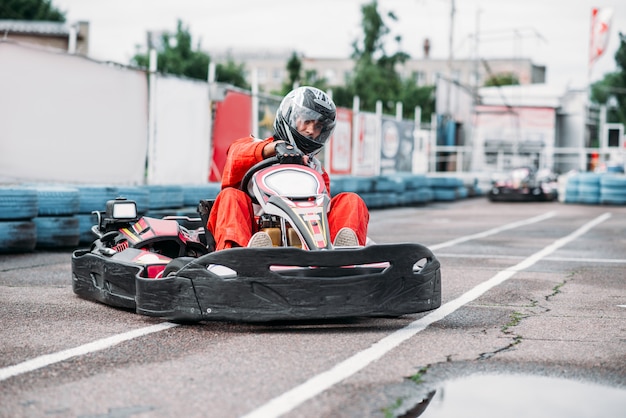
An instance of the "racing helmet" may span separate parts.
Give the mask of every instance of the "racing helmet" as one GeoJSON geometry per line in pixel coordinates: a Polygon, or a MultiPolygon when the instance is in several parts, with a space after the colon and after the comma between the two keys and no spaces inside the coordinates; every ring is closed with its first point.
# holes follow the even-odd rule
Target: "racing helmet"
{"type": "Polygon", "coordinates": [[[330,97],[324,92],[314,87],[302,86],[293,90],[284,97],[277,111],[274,123],[274,135],[275,139],[283,140],[297,148],[304,153],[313,155],[319,152],[331,136],[336,124],[336,106],[330,97]],[[321,124],[321,133],[315,138],[305,136],[297,131],[297,120],[307,121],[312,120],[321,124]]]}

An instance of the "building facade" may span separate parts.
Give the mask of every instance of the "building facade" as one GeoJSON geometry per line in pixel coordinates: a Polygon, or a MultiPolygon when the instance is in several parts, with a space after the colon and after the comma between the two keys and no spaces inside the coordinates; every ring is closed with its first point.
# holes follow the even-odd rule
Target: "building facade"
{"type": "Polygon", "coordinates": [[[89,51],[89,23],[82,21],[74,23],[43,21],[7,20],[0,20],[0,36],[4,39],[26,44],[34,44],[43,47],[63,50],[80,55],[87,56],[89,51]]]}
{"type": "MultiPolygon", "coordinates": [[[[422,58],[409,60],[397,68],[398,73],[404,78],[415,77],[418,86],[435,85],[438,77],[445,77],[471,88],[481,87],[490,76],[509,74],[516,76],[521,85],[545,83],[546,77],[546,67],[534,64],[530,59],[522,58],[502,58],[477,60],[467,59],[454,60],[450,63],[447,59],[422,58]]],[[[211,57],[218,62],[225,62],[229,60],[245,65],[247,81],[251,84],[255,70],[260,90],[269,93],[279,91],[288,77],[286,66],[293,52],[285,51],[264,51],[248,52],[242,51],[235,53],[230,51],[226,52],[211,53],[211,57]]],[[[355,62],[349,58],[317,58],[300,56],[303,72],[314,70],[318,77],[325,79],[330,86],[343,86],[354,70],[355,62]]]]}

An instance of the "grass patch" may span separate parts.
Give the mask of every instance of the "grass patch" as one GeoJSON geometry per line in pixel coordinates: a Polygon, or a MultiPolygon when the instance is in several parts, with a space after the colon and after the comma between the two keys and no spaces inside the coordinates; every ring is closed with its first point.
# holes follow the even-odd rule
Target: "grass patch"
{"type": "Polygon", "coordinates": [[[417,373],[409,377],[410,378],[408,379],[417,384],[419,384],[423,383],[423,377],[426,373],[428,370],[429,366],[424,366],[419,369],[417,373]]]}
{"type": "Polygon", "coordinates": [[[510,321],[504,325],[502,326],[501,331],[506,334],[510,334],[509,328],[513,327],[519,324],[524,317],[525,317],[522,313],[515,311],[510,316],[510,321]]]}
{"type": "Polygon", "coordinates": [[[395,418],[396,416],[395,411],[402,405],[403,401],[402,399],[398,398],[393,405],[382,410],[383,413],[385,418],[395,418]]]}

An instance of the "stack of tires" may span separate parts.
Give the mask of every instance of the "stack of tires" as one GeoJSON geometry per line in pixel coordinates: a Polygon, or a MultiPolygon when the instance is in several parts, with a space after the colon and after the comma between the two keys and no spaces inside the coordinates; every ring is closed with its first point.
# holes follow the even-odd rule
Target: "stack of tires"
{"type": "Polygon", "coordinates": [[[626,205],[626,176],[614,174],[605,174],[600,180],[600,203],[612,205],[626,205]]]}
{"type": "Polygon", "coordinates": [[[584,172],[586,173],[581,173],[576,176],[578,185],[577,190],[577,203],[588,204],[600,204],[600,181],[603,174],[590,172],[584,172]]]}
{"type": "Polygon", "coordinates": [[[91,212],[98,211],[104,211],[107,201],[118,197],[118,188],[113,186],[99,185],[90,185],[88,186],[77,186],[79,193],[79,207],[76,216],[79,222],[79,244],[88,244],[92,242],[96,239],[96,235],[91,230],[92,226],[97,223],[97,216],[91,212]]]}
{"type": "Polygon", "coordinates": [[[38,215],[38,195],[36,190],[30,188],[15,186],[4,186],[0,188],[0,253],[15,253],[32,251],[36,248],[37,236],[36,225],[33,219],[38,215]]]}
{"type": "Polygon", "coordinates": [[[80,236],[79,219],[74,215],[78,213],[80,205],[80,194],[77,188],[61,186],[38,186],[34,188],[38,196],[38,210],[37,217],[34,218],[37,233],[36,248],[64,248],[75,247],[79,244],[80,236]]]}
{"type": "Polygon", "coordinates": [[[429,184],[429,179],[425,175],[417,174],[396,174],[395,176],[403,181],[405,189],[400,198],[399,204],[407,206],[424,204],[433,200],[433,192],[429,184]]]}
{"type": "Polygon", "coordinates": [[[468,192],[462,180],[458,178],[441,176],[442,177],[429,177],[430,186],[433,191],[433,201],[454,201],[458,199],[462,199],[468,197],[468,192]]]}
{"type": "Polygon", "coordinates": [[[370,204],[368,207],[376,208],[393,207],[405,204],[403,196],[406,188],[403,178],[394,174],[390,175],[382,175],[373,179],[373,191],[370,197],[370,204]]]}

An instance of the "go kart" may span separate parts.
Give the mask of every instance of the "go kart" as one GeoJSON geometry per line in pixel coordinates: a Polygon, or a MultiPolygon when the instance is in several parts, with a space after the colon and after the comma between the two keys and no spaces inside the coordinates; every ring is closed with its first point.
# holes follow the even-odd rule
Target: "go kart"
{"type": "Polygon", "coordinates": [[[251,168],[243,179],[241,188],[260,206],[259,227],[271,236],[275,246],[268,248],[236,248],[214,251],[211,234],[204,229],[213,201],[200,200],[198,207],[199,218],[168,216],[162,218],[138,217],[135,202],[121,198],[109,201],[104,211],[96,213],[99,222],[91,228],[98,237],[89,248],[76,250],[72,255],[72,290],[80,297],[143,314],[180,322],[193,322],[219,320],[250,322],[285,320],[314,320],[351,317],[398,316],[437,309],[441,303],[440,263],[429,249],[417,243],[373,244],[370,239],[365,247],[333,247],[330,241],[327,213],[330,200],[321,175],[307,166],[292,164],[277,164],[276,158],[263,161],[251,168]]]}
{"type": "Polygon", "coordinates": [[[558,197],[558,188],[555,175],[545,170],[536,171],[528,167],[520,167],[513,170],[505,177],[493,181],[492,187],[488,194],[488,199],[493,202],[497,202],[548,201],[555,201],[558,197]]]}

